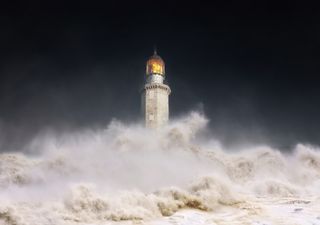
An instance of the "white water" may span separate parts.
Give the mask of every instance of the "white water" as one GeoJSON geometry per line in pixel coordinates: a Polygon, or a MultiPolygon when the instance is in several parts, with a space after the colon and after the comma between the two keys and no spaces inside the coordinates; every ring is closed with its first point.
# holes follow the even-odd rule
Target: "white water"
{"type": "Polygon", "coordinates": [[[319,148],[298,144],[291,154],[285,155],[274,149],[264,146],[257,147],[231,153],[222,149],[217,141],[203,139],[201,133],[205,128],[208,120],[196,113],[191,113],[189,116],[174,122],[157,132],[149,130],[137,125],[125,125],[114,121],[104,130],[87,130],[76,133],[66,133],[60,134],[46,133],[36,138],[25,148],[32,152],[27,155],[20,153],[0,153],[0,224],[20,225],[25,224],[124,224],[268,224],[320,224],[320,153],[319,148]]]}

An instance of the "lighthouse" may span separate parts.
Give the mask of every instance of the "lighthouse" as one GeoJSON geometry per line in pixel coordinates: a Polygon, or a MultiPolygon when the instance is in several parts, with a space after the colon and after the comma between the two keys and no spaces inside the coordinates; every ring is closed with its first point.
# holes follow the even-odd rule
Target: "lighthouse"
{"type": "Polygon", "coordinates": [[[164,125],[168,122],[169,118],[169,97],[171,90],[169,86],[164,83],[165,77],[165,64],[161,57],[157,53],[156,48],[153,55],[147,60],[146,67],[146,75],[145,84],[141,94],[142,100],[142,113],[144,117],[146,127],[151,128],[158,128],[164,125]]]}

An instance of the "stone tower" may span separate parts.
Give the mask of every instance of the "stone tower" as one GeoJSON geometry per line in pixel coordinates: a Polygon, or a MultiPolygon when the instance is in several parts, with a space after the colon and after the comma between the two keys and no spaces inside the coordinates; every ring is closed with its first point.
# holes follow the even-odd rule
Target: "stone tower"
{"type": "Polygon", "coordinates": [[[165,74],[165,64],[161,57],[158,55],[156,49],[153,54],[148,60],[146,66],[146,82],[141,94],[142,100],[142,112],[144,116],[145,122],[146,127],[153,128],[158,128],[164,125],[168,122],[169,116],[169,96],[171,91],[168,85],[164,84],[165,74]]]}

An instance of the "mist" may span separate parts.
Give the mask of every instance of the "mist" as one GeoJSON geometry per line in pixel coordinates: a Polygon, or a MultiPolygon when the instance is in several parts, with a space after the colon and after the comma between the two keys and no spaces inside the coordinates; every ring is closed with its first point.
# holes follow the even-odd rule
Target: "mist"
{"type": "MultiPolygon", "coordinates": [[[[45,58],[40,60],[30,59],[30,62],[8,64],[2,69],[0,105],[0,144],[2,152],[11,151],[23,151],[25,145],[38,135],[47,130],[54,130],[55,132],[76,131],[80,129],[101,128],[114,119],[129,122],[141,120],[140,107],[140,89],[144,82],[144,68],[145,58],[139,55],[135,61],[130,58],[122,59],[119,55],[117,60],[123,61],[112,66],[108,60],[103,59],[105,63],[89,61],[87,66],[64,68],[45,58]]],[[[175,66],[175,59],[169,56],[168,63],[169,74],[167,79],[173,92],[170,98],[170,115],[172,119],[185,115],[185,112],[192,110],[201,110],[210,120],[208,127],[209,132],[228,148],[237,147],[241,145],[264,144],[277,148],[283,151],[288,151],[299,143],[308,143],[317,145],[319,134],[316,124],[317,119],[314,115],[318,110],[309,106],[309,100],[295,106],[289,105],[283,97],[271,104],[267,94],[257,90],[256,84],[247,83],[242,81],[236,85],[233,83],[241,78],[233,80],[229,76],[242,76],[236,72],[223,78],[224,71],[214,71],[216,78],[212,82],[212,87],[203,85],[207,77],[197,83],[191,78],[185,76],[186,72],[175,66]]],[[[204,71],[199,70],[197,74],[205,74],[204,71]]],[[[314,92],[310,89],[310,94],[314,92]]]]}

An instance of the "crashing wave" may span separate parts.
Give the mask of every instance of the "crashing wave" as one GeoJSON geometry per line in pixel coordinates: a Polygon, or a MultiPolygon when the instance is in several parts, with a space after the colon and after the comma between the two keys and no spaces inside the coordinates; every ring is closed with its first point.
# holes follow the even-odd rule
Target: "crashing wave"
{"type": "Polygon", "coordinates": [[[198,113],[192,113],[188,116],[176,121],[157,131],[148,130],[138,125],[128,126],[114,120],[105,130],[86,130],[75,133],[45,134],[34,139],[26,148],[32,150],[32,155],[17,153],[0,153],[0,223],[13,225],[28,224],[93,224],[113,221],[146,220],[172,215],[180,210],[189,208],[213,213],[223,207],[248,209],[252,215],[260,213],[262,209],[258,203],[261,198],[284,198],[309,199],[320,194],[320,152],[316,147],[298,144],[291,154],[284,154],[270,147],[262,146],[235,153],[224,151],[216,141],[199,139],[199,135],[206,127],[208,120],[198,113]]]}

